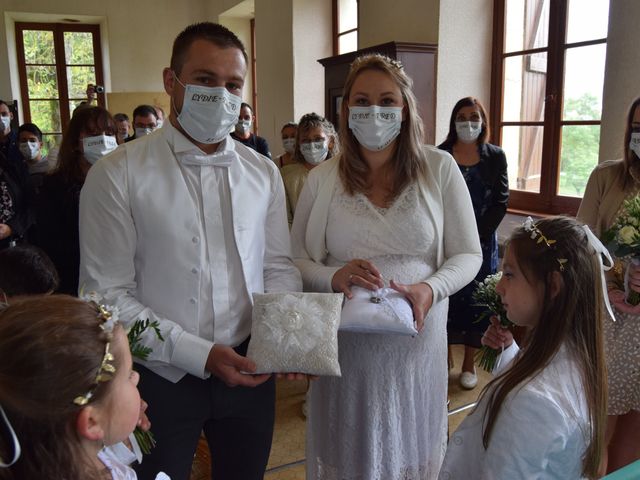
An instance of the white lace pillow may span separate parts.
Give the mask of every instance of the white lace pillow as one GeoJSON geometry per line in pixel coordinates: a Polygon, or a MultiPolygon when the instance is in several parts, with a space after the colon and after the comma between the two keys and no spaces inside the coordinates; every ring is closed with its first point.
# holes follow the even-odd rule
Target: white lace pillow
{"type": "Polygon", "coordinates": [[[414,325],[414,319],[411,305],[403,295],[390,288],[383,288],[376,291],[371,291],[354,285],[351,289],[353,297],[345,301],[342,311],[340,327],[340,331],[348,331],[368,333],[387,333],[409,335],[414,336],[418,333],[414,325]]]}
{"type": "Polygon", "coordinates": [[[326,376],[341,376],[338,359],[337,331],[340,319],[340,312],[344,294],[306,293],[291,292],[285,293],[252,294],[254,299],[251,338],[246,355],[257,364],[256,373],[279,373],[294,372],[326,376]]]}

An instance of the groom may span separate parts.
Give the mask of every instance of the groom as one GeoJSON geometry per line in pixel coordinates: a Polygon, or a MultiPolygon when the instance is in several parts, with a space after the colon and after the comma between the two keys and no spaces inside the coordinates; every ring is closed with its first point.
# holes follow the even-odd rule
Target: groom
{"type": "Polygon", "coordinates": [[[92,167],[82,191],[80,213],[81,281],[85,291],[95,290],[120,310],[120,318],[128,324],[138,317],[159,321],[165,342],[148,335],[144,342],[154,349],[144,367],[136,367],[141,372],[140,391],[149,404],[147,412],[158,444],[137,469],[140,479],[153,479],[162,470],[174,480],[187,480],[200,433],[204,432],[211,450],[213,479],[263,479],[270,449],[273,428],[275,395],[274,380],[267,375],[244,375],[256,368],[245,356],[251,325],[251,293],[267,291],[299,291],[302,287],[299,275],[291,260],[284,191],[276,166],[266,158],[229,137],[237,121],[248,58],[241,41],[226,28],[209,22],[188,26],[175,40],[169,68],[163,69],[164,88],[171,98],[171,112],[166,126],[134,142],[127,143],[92,167]]]}

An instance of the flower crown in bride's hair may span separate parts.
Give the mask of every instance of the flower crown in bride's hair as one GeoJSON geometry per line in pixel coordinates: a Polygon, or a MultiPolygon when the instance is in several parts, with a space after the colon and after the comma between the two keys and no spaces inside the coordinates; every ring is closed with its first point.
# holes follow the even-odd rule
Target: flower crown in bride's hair
{"type": "MultiPolygon", "coordinates": [[[[522,226],[524,230],[530,233],[530,238],[536,241],[537,244],[544,243],[546,246],[555,251],[554,245],[556,242],[556,240],[547,238],[543,233],[537,226],[533,219],[529,216],[524,222],[522,226]]],[[[559,265],[559,269],[562,273],[565,269],[564,265],[568,260],[565,258],[555,258],[559,265]]]]}

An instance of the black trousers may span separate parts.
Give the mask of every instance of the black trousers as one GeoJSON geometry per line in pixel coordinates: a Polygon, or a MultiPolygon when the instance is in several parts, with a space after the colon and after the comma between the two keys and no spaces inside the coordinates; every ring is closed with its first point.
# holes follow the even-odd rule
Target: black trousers
{"type": "MultiPolygon", "coordinates": [[[[140,374],[139,388],[142,398],[149,404],[147,414],[151,421],[151,430],[157,442],[150,455],[145,455],[142,464],[136,465],[135,469],[140,480],[153,480],[158,472],[163,471],[173,480],[188,480],[200,433],[204,432],[210,448],[212,463],[212,480],[258,480],[263,478],[271,448],[275,411],[275,382],[274,377],[256,388],[242,387],[229,387],[215,377],[204,380],[188,374],[175,384],[139,365],[135,365],[140,374]]],[[[235,350],[242,355],[246,354],[247,340],[235,350]]]]}

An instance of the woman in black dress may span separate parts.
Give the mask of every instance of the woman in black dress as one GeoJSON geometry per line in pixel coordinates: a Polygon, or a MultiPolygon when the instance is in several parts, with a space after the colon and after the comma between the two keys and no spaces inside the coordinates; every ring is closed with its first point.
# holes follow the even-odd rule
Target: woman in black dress
{"type": "MultiPolygon", "coordinates": [[[[498,267],[498,254],[497,229],[506,212],[509,190],[506,158],[502,149],[487,142],[490,130],[485,109],[477,99],[472,97],[465,97],[457,102],[452,112],[448,137],[439,147],[453,155],[464,177],[471,197],[482,247],[483,261],[481,268],[475,280],[481,281],[488,275],[496,272],[498,267]]],[[[449,320],[447,326],[449,344],[465,344],[465,353],[459,382],[463,388],[472,389],[477,385],[477,379],[474,364],[474,354],[481,345],[480,340],[489,323],[489,319],[479,320],[485,309],[475,306],[472,295],[476,285],[475,281],[450,297],[449,312],[449,320]]]]}

